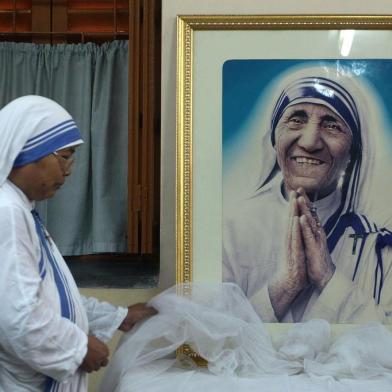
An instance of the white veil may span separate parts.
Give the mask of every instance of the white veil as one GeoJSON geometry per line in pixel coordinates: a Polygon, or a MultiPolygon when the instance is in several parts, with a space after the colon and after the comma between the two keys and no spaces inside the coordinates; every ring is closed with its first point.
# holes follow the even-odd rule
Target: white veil
{"type": "Polygon", "coordinates": [[[32,141],[30,146],[26,147],[30,151],[35,151],[36,158],[38,159],[58,149],[73,145],[77,145],[83,143],[81,139],[80,134],[69,113],[57,103],[45,97],[34,95],[29,95],[15,99],[9,103],[0,110],[0,135],[1,139],[0,148],[0,187],[4,183],[12,169],[16,159],[29,140],[32,141]],[[69,121],[71,125],[67,128],[59,127],[64,121],[69,121]],[[50,147],[39,148],[45,143],[49,143],[50,147]]]}

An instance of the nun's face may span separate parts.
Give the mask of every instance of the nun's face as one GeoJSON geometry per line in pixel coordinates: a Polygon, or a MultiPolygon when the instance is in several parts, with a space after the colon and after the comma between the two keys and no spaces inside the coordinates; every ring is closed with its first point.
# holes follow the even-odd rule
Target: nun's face
{"type": "Polygon", "coordinates": [[[343,120],[331,110],[323,105],[307,103],[300,103],[288,107],[284,112],[276,127],[276,142],[277,160],[283,174],[286,195],[291,190],[296,190],[300,187],[304,188],[307,194],[312,198],[322,198],[336,189],[340,177],[348,165],[352,138],[351,132],[343,120]]]}
{"type": "Polygon", "coordinates": [[[40,159],[34,162],[21,167],[13,169],[9,177],[11,181],[21,189],[30,200],[41,201],[52,197],[64,183],[66,178],[71,172],[70,166],[67,162],[72,162],[74,152],[74,148],[67,148],[57,151],[56,155],[51,154],[40,159]]]}

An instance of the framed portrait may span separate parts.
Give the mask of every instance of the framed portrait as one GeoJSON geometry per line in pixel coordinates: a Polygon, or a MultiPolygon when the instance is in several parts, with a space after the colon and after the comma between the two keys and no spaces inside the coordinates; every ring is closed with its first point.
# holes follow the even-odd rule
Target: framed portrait
{"type": "Polygon", "coordinates": [[[324,318],[333,323],[354,323],[377,319],[385,323],[392,315],[392,210],[388,198],[392,191],[392,182],[388,180],[392,166],[392,16],[258,16],[188,15],[178,17],[177,70],[177,160],[176,273],[177,283],[230,281],[239,284],[264,322],[295,322],[313,318],[324,318]],[[288,291],[289,297],[280,302],[288,291]]]}

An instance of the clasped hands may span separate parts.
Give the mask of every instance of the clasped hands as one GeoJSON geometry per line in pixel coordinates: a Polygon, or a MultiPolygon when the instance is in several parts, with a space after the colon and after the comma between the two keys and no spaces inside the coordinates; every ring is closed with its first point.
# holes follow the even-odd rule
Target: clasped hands
{"type": "MultiPolygon", "coordinates": [[[[87,352],[80,367],[82,370],[87,372],[98,371],[101,367],[105,367],[109,361],[109,350],[106,344],[94,336],[90,334],[88,337],[87,352]]],[[[118,329],[124,332],[129,332],[136,323],[145,319],[157,313],[155,309],[146,305],[145,303],[138,303],[128,307],[128,312],[122,323],[120,325],[118,329]]]]}
{"type": "Polygon", "coordinates": [[[300,188],[296,191],[291,191],[289,197],[290,208],[288,230],[286,248],[286,258],[275,275],[271,280],[268,288],[272,306],[278,319],[283,318],[292,303],[299,293],[309,285],[313,285],[321,292],[334,274],[335,268],[328,250],[326,234],[318,219],[316,212],[311,210],[311,204],[303,188],[300,188]]]}

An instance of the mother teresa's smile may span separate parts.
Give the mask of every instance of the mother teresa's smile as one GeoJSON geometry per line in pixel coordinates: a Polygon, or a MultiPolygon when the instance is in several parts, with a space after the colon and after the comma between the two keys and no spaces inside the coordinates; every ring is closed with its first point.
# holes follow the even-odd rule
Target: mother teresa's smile
{"type": "Polygon", "coordinates": [[[296,156],[298,157],[292,157],[291,159],[295,161],[297,163],[301,164],[320,165],[326,162],[324,162],[318,159],[301,156],[296,156]]]}
{"type": "Polygon", "coordinates": [[[311,103],[300,103],[288,107],[283,114],[276,127],[276,141],[277,161],[282,172],[286,191],[294,190],[302,186],[308,194],[318,193],[321,197],[330,193],[336,188],[340,175],[345,169],[349,160],[352,137],[350,130],[343,126],[335,127],[330,124],[342,124],[343,120],[334,112],[324,105],[311,103]]]}

